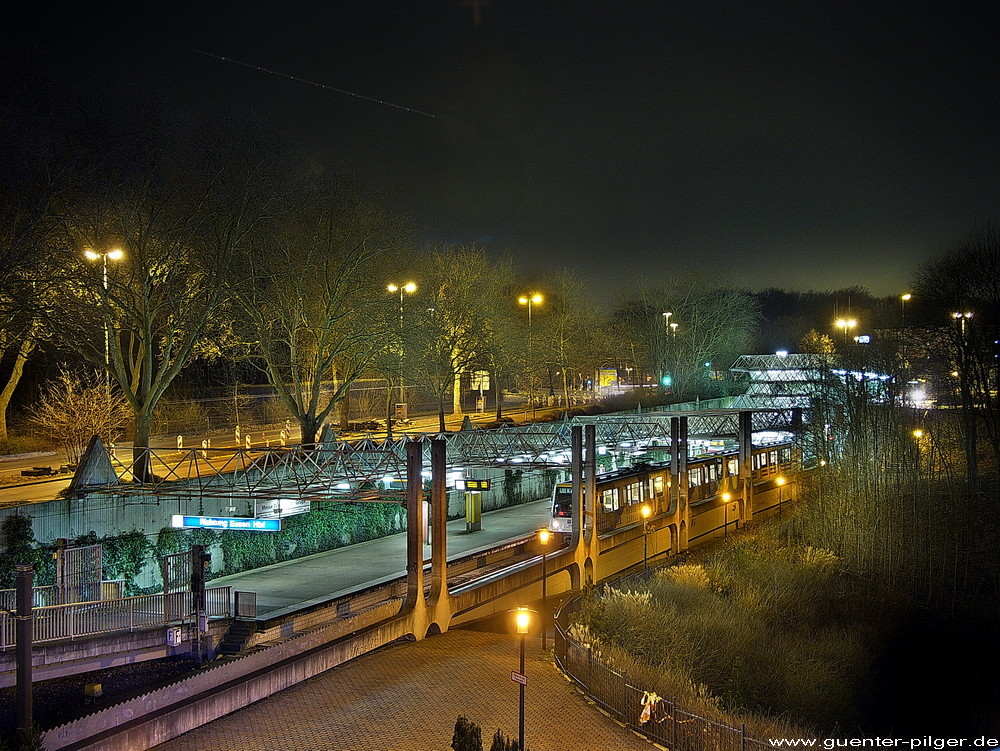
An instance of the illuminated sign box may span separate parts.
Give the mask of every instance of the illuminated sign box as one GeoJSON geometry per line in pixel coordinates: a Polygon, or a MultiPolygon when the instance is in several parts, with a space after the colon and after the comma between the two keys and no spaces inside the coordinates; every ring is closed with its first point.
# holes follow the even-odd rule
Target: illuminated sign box
{"type": "Polygon", "coordinates": [[[263,519],[232,517],[216,517],[173,515],[171,526],[175,528],[250,531],[276,532],[281,530],[281,519],[263,519]]]}
{"type": "Polygon", "coordinates": [[[455,486],[457,490],[474,491],[486,491],[490,490],[490,485],[491,481],[486,479],[459,479],[455,481],[455,486]]]}

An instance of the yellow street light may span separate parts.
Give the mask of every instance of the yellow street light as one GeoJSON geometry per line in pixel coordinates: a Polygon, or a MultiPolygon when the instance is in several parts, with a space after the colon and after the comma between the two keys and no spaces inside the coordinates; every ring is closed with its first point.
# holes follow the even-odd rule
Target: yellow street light
{"type": "Polygon", "coordinates": [[[843,329],[845,341],[847,340],[848,334],[848,330],[857,327],[857,321],[852,318],[841,318],[836,321],[836,326],[843,329]]]}
{"type": "MultiPolygon", "coordinates": [[[[399,293],[399,329],[400,345],[399,368],[399,405],[405,405],[405,381],[403,372],[404,366],[404,294],[412,294],[416,291],[417,285],[411,281],[399,285],[392,283],[387,284],[386,288],[389,293],[399,293]]],[[[392,438],[392,428],[393,416],[391,410],[387,417],[387,437],[392,438]]],[[[400,413],[401,419],[407,415],[400,413]]],[[[391,398],[387,401],[391,402],[391,398]]]]}
{"type": "Polygon", "coordinates": [[[552,536],[551,532],[546,528],[542,528],[537,531],[537,537],[539,542],[542,547],[542,599],[541,622],[541,647],[544,653],[546,649],[547,615],[547,602],[546,581],[547,567],[546,562],[547,548],[552,536]]]}
{"type": "Polygon", "coordinates": [[[962,336],[964,337],[966,331],[966,322],[972,318],[974,314],[971,312],[952,312],[951,317],[960,323],[962,336]]]}
{"type": "MultiPolygon", "coordinates": [[[[91,261],[102,260],[102,284],[106,301],[108,295],[108,270],[107,260],[117,261],[124,257],[124,251],[117,247],[104,251],[96,251],[91,248],[84,248],[84,256],[91,261]]],[[[110,329],[106,317],[104,329],[105,338],[104,347],[106,374],[105,372],[106,391],[110,398],[110,329]]]]}
{"type": "Polygon", "coordinates": [[[519,749],[524,749],[525,701],[525,687],[527,680],[525,673],[525,638],[530,624],[532,611],[528,607],[520,606],[515,612],[515,621],[516,631],[520,636],[520,666],[517,681],[519,685],[519,749]]]}
{"type": "Polygon", "coordinates": [[[786,479],[782,476],[778,476],[775,481],[778,487],[779,491],[779,519],[781,518],[782,514],[783,488],[784,484],[786,483],[786,479]]]}
{"type": "Polygon", "coordinates": [[[652,508],[647,504],[643,504],[639,510],[643,520],[643,566],[644,572],[647,568],[647,552],[648,534],[649,520],[653,512],[652,508]]]}
{"type": "Polygon", "coordinates": [[[917,438],[917,439],[921,438],[924,434],[923,430],[919,429],[914,429],[912,432],[913,437],[917,438]]]}
{"type": "Polygon", "coordinates": [[[905,293],[900,296],[901,304],[901,328],[905,326],[905,305],[912,297],[912,293],[905,293]]]}
{"type": "MultiPolygon", "coordinates": [[[[532,358],[532,307],[543,302],[543,296],[539,293],[529,293],[529,295],[518,297],[519,304],[526,305],[528,312],[528,363],[530,370],[532,358]]],[[[529,390],[529,400],[531,404],[532,416],[533,420],[535,417],[535,407],[533,391],[533,380],[529,372],[528,376],[529,390]]]]}

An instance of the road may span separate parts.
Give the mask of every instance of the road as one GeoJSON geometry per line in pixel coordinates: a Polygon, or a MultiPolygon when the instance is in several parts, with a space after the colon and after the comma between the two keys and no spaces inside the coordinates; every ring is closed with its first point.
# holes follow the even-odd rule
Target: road
{"type": "MultiPolygon", "coordinates": [[[[13,484],[0,485],[0,507],[43,502],[58,499],[71,481],[72,475],[67,473],[45,478],[20,478],[21,471],[39,467],[49,467],[56,471],[67,462],[65,451],[53,451],[6,457],[0,456],[0,476],[15,476],[19,480],[13,484]]],[[[178,464],[188,455],[187,451],[202,447],[204,441],[209,441],[214,451],[247,447],[246,440],[249,435],[251,448],[282,445],[281,426],[265,428],[251,428],[241,433],[237,442],[235,433],[208,435],[182,436],[183,451],[177,450],[177,436],[155,436],[149,441],[158,458],[167,464],[178,464]]],[[[436,433],[439,425],[437,415],[423,415],[412,419],[404,431],[395,430],[394,435],[436,433]]],[[[530,409],[506,410],[505,414],[519,423],[528,421],[530,409]]],[[[474,424],[494,423],[495,413],[467,414],[474,424]]],[[[446,426],[449,431],[460,430],[466,414],[447,417],[446,426]]],[[[540,409],[536,409],[536,419],[549,419],[562,413],[562,408],[540,409]]],[[[299,441],[299,428],[290,422],[285,440],[290,446],[299,441]]],[[[114,448],[120,459],[127,460],[130,444],[120,444],[114,448]]],[[[364,437],[360,434],[346,434],[340,438],[347,440],[364,437]]],[[[387,436],[383,431],[370,434],[376,440],[387,436]]],[[[229,456],[220,454],[220,459],[224,460],[229,456]]]]}

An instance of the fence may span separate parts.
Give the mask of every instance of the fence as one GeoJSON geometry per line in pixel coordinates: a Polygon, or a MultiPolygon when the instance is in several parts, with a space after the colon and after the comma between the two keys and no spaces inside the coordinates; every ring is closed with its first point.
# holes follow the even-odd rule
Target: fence
{"type": "Polygon", "coordinates": [[[755,751],[772,748],[770,744],[747,736],[745,724],[735,728],[686,711],[673,699],[661,698],[654,693],[652,702],[649,697],[656,687],[641,688],[594,653],[591,645],[579,643],[567,633],[569,616],[579,608],[579,598],[571,598],[555,617],[555,657],[561,669],[604,711],[633,731],[673,751],[755,751]]]}
{"type": "MultiPolygon", "coordinates": [[[[33,643],[39,643],[119,631],[129,631],[167,625],[188,619],[193,610],[191,591],[182,593],[143,595],[119,599],[37,607],[33,608],[33,643]]],[[[206,612],[209,617],[231,617],[231,587],[225,586],[206,589],[206,612]]],[[[15,645],[15,616],[5,611],[0,613],[0,650],[11,648],[15,645]]]]}

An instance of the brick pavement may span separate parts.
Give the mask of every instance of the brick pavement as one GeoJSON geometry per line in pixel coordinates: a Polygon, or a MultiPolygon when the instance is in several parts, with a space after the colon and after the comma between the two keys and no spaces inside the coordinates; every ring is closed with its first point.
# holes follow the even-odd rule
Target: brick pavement
{"type": "MultiPolygon", "coordinates": [[[[414,643],[397,644],[364,656],[156,747],[155,751],[273,751],[278,748],[299,751],[448,751],[456,718],[463,714],[482,727],[486,750],[497,727],[516,739],[518,722],[518,685],[511,681],[510,674],[519,667],[518,640],[509,634],[458,629],[414,643]]],[[[549,656],[541,654],[538,637],[529,637],[526,647],[526,746],[533,751],[649,751],[655,747],[617,724],[588,703],[558,671],[549,656]]]]}

